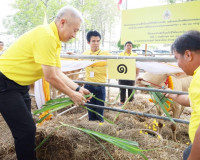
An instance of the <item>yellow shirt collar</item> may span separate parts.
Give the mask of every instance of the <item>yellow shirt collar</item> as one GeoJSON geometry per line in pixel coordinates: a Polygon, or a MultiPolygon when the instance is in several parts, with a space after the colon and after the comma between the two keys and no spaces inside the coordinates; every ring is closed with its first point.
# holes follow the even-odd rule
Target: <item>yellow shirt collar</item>
{"type": "Polygon", "coordinates": [[[194,75],[193,76],[198,72],[200,72],[200,66],[194,71],[194,75]]]}
{"type": "Polygon", "coordinates": [[[93,52],[90,50],[91,55],[100,55],[98,54],[102,51],[100,49],[95,52],[93,52]]]}
{"type": "Polygon", "coordinates": [[[126,52],[123,53],[126,55],[127,55],[131,56],[133,53],[132,51],[130,54],[126,52]]]}
{"type": "Polygon", "coordinates": [[[54,33],[54,34],[59,45],[61,46],[61,42],[58,34],[58,30],[56,25],[55,22],[51,22],[50,25],[50,27],[54,33]]]}

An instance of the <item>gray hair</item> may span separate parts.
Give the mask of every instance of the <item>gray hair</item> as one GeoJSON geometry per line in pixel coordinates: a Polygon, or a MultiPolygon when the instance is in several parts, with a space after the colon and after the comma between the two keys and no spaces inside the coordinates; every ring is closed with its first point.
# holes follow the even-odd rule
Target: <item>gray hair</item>
{"type": "Polygon", "coordinates": [[[66,15],[71,17],[72,18],[78,18],[82,21],[81,22],[85,21],[83,19],[83,17],[79,11],[75,8],[71,6],[64,6],[66,7],[62,7],[58,12],[55,18],[55,21],[57,21],[61,19],[62,18],[64,17],[62,16],[66,16],[66,15]]]}

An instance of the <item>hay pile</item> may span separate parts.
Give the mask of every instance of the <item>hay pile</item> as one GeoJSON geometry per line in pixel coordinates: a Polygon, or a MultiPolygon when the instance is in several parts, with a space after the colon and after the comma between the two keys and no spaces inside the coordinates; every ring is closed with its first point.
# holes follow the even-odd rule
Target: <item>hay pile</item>
{"type": "MultiPolygon", "coordinates": [[[[187,132],[188,132],[188,125],[178,124],[177,133],[177,138],[178,142],[173,142],[171,138],[171,129],[169,128],[170,122],[164,122],[165,126],[162,133],[163,140],[158,138],[156,135],[149,133],[141,132],[142,129],[149,129],[148,127],[153,126],[153,119],[147,118],[126,114],[121,113],[118,118],[116,122],[117,126],[110,125],[105,121],[103,125],[99,125],[99,122],[91,122],[87,120],[87,117],[81,120],[78,120],[81,116],[88,112],[81,108],[77,108],[61,116],[53,118],[51,121],[46,122],[41,126],[37,128],[36,141],[37,145],[58,126],[60,121],[73,126],[85,128],[104,133],[109,135],[132,140],[138,142],[141,149],[150,149],[159,148],[152,151],[143,152],[148,158],[150,160],[182,160],[182,153],[188,145],[189,140],[187,132]]],[[[37,150],[37,155],[38,159],[43,160],[106,160],[111,159],[96,141],[89,136],[82,132],[71,128],[63,127],[54,133],[52,136],[41,148],[37,150]]],[[[107,149],[111,154],[115,160],[136,160],[143,159],[138,155],[133,155],[101,140],[99,141],[104,144],[107,149]]],[[[135,95],[135,102],[127,104],[127,109],[138,111],[142,112],[149,108],[152,104],[148,102],[148,99],[144,99],[144,95],[135,95]]],[[[0,159],[7,159],[12,160],[12,158],[6,158],[5,154],[13,156],[13,145],[10,145],[10,141],[12,141],[11,135],[4,135],[6,138],[3,139],[9,139],[9,144],[7,143],[8,141],[1,141],[1,146],[4,145],[4,151],[2,147],[0,149],[0,159]]],[[[117,112],[109,111],[105,111],[105,115],[108,119],[113,120],[117,112]]],[[[149,113],[155,114],[155,108],[149,113]]],[[[112,106],[117,107],[117,104],[112,106]]],[[[2,134],[2,129],[0,133],[2,134]]]]}
{"type": "MultiPolygon", "coordinates": [[[[149,158],[147,159],[158,160],[177,160],[182,159],[182,153],[184,149],[189,145],[185,144],[189,141],[187,132],[188,126],[183,124],[179,124],[177,135],[178,142],[172,142],[171,135],[170,122],[164,122],[165,126],[162,134],[163,140],[154,135],[145,133],[146,132],[140,133],[142,129],[146,129],[153,124],[153,119],[130,115],[128,114],[121,114],[116,122],[117,126],[110,125],[106,121],[102,126],[97,122],[91,122],[87,120],[87,117],[80,121],[76,120],[80,117],[85,113],[81,108],[78,108],[72,112],[74,113],[67,113],[63,116],[54,118],[51,122],[46,122],[42,127],[38,127],[37,136],[37,144],[49,134],[59,123],[59,121],[75,126],[89,129],[93,130],[114,136],[135,141],[137,141],[142,149],[147,149],[160,148],[153,151],[149,151],[144,154],[149,158]]],[[[84,133],[67,127],[63,127],[54,134],[37,152],[38,158],[42,160],[55,160],[59,159],[68,160],[95,160],[110,159],[106,153],[97,142],[90,137],[84,133]]],[[[102,144],[104,144],[115,160],[130,159],[142,159],[140,156],[131,154],[103,141],[100,140],[102,144]]],[[[143,111],[153,104],[148,103],[148,99],[142,98],[145,96],[136,95],[134,102],[127,105],[127,109],[138,111],[143,111]]],[[[105,111],[105,115],[108,119],[113,120],[117,112],[109,111],[105,111]]],[[[154,109],[150,112],[156,114],[154,109]]]]}
{"type": "Polygon", "coordinates": [[[0,159],[3,160],[14,160],[16,159],[14,145],[11,133],[9,129],[2,116],[0,114],[0,159]]]}

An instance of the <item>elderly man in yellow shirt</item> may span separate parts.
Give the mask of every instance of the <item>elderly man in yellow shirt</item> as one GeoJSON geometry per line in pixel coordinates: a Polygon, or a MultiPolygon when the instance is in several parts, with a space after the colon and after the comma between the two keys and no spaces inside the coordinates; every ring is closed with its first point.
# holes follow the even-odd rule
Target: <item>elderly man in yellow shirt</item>
{"type": "MultiPolygon", "coordinates": [[[[87,42],[90,46],[90,50],[85,51],[83,54],[84,55],[110,55],[110,53],[106,51],[104,51],[100,49],[100,45],[101,35],[96,31],[89,31],[87,34],[87,42]]],[[[106,66],[99,65],[96,66],[92,66],[86,67],[86,76],[85,81],[92,82],[105,83],[106,81],[107,75],[106,70],[106,66]]],[[[96,96],[96,97],[105,101],[106,95],[105,86],[97,85],[91,85],[87,84],[83,86],[87,89],[96,96]]],[[[88,111],[89,122],[90,121],[95,121],[97,120],[102,122],[104,121],[103,118],[92,112],[88,111]]],[[[92,104],[104,106],[104,103],[92,98],[89,103],[92,104]]],[[[90,110],[91,109],[103,116],[104,114],[104,110],[100,108],[92,108],[91,106],[90,110]]]]}
{"type": "Polygon", "coordinates": [[[193,109],[192,110],[189,127],[189,137],[192,143],[184,152],[183,155],[183,160],[199,160],[200,158],[200,124],[200,71],[200,32],[198,31],[189,31],[177,38],[173,44],[172,45],[172,50],[174,53],[175,57],[177,60],[179,67],[188,75],[189,75],[193,76],[189,89],[189,95],[190,96],[186,95],[166,94],[167,97],[171,98],[177,102],[184,106],[189,106],[193,109]],[[198,131],[195,138],[195,136],[196,132],[198,128],[198,131]]]}
{"type": "MultiPolygon", "coordinates": [[[[133,44],[131,41],[127,41],[124,46],[125,46],[125,48],[124,52],[122,52],[118,55],[121,56],[137,56],[137,53],[134,53],[132,52],[133,44]]],[[[124,88],[120,88],[120,102],[119,104],[120,106],[123,105],[126,99],[126,89],[124,88]]],[[[133,80],[119,80],[119,85],[126,85],[133,86],[135,85],[135,81],[133,80]]],[[[130,96],[133,91],[133,89],[128,89],[128,97],[130,96]]],[[[138,75],[139,71],[139,69],[136,69],[136,75],[138,75]]],[[[131,97],[130,101],[129,99],[130,102],[133,101],[134,97],[135,96],[131,97]]]]}
{"type": "Polygon", "coordinates": [[[59,10],[54,21],[48,25],[41,25],[24,34],[11,45],[0,57],[0,111],[11,131],[15,141],[15,148],[18,160],[36,160],[35,147],[35,137],[36,127],[31,114],[31,102],[29,94],[29,85],[43,77],[53,86],[70,97],[76,105],[84,104],[86,100],[83,95],[91,93],[87,90],[79,86],[66,76],[61,70],[60,57],[61,45],[61,41],[66,42],[73,38],[75,38],[83,19],[79,11],[72,7],[66,6],[59,10]]]}

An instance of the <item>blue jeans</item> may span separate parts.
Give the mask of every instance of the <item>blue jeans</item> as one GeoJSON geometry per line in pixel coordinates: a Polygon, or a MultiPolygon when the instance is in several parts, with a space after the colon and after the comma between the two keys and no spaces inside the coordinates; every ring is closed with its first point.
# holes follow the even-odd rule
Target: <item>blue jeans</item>
{"type": "Polygon", "coordinates": [[[187,160],[189,156],[191,151],[192,145],[191,145],[185,149],[183,155],[183,160],[187,160]]]}
{"type": "MultiPolygon", "coordinates": [[[[95,86],[86,84],[86,85],[83,87],[87,89],[92,93],[98,98],[104,101],[105,101],[105,86],[95,86]]],[[[98,120],[102,122],[104,121],[104,119],[96,114],[92,112],[88,111],[88,113],[89,121],[93,121],[98,120]]],[[[90,104],[92,104],[104,106],[104,102],[99,101],[93,98],[92,98],[89,103],[90,104]]],[[[88,108],[93,110],[103,116],[104,112],[104,109],[100,108],[88,107],[88,108]]]]}

